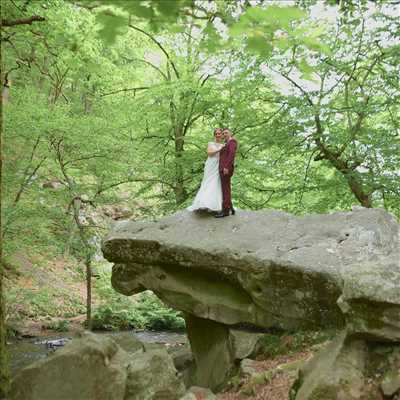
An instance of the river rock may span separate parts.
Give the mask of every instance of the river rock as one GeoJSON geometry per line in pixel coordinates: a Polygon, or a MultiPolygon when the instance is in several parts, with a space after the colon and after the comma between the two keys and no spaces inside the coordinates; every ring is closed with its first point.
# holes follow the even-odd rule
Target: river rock
{"type": "Polygon", "coordinates": [[[125,388],[127,376],[127,365],[129,361],[127,353],[121,349],[112,339],[91,334],[78,339],[73,340],[60,349],[53,353],[47,358],[36,362],[20,371],[12,381],[10,400],[92,400],[96,399],[109,400],[123,400],[125,395],[125,388]]]}
{"type": "Polygon", "coordinates": [[[86,332],[82,338],[73,340],[47,358],[39,361],[21,370],[13,380],[12,384],[10,400],[118,400],[178,400],[186,391],[182,380],[174,366],[172,359],[165,349],[146,350],[144,346],[131,334],[123,334],[116,337],[105,335],[98,335],[86,332]]]}
{"type": "Polygon", "coordinates": [[[123,350],[130,354],[141,353],[146,350],[145,349],[145,344],[140,341],[134,334],[126,332],[122,333],[118,333],[117,335],[112,334],[108,335],[111,339],[115,341],[123,350]]]}

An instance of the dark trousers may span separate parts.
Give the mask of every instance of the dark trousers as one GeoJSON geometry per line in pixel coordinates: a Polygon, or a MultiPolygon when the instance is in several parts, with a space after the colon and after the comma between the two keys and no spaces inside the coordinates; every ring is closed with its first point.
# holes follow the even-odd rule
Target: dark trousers
{"type": "Polygon", "coordinates": [[[231,193],[231,180],[232,174],[224,175],[221,171],[220,175],[221,179],[222,193],[223,198],[222,211],[225,212],[230,212],[228,211],[232,208],[231,193]]]}

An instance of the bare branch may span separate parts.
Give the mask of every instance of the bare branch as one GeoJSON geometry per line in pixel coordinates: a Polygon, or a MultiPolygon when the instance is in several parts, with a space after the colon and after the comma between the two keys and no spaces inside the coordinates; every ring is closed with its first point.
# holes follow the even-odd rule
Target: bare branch
{"type": "Polygon", "coordinates": [[[150,62],[144,59],[134,58],[136,59],[130,59],[124,56],[122,56],[122,58],[129,62],[133,62],[136,61],[144,63],[152,67],[153,68],[162,75],[165,80],[168,80],[168,78],[166,74],[158,67],[150,62]]]}
{"type": "Polygon", "coordinates": [[[29,174],[29,172],[32,162],[36,152],[36,150],[40,142],[40,135],[39,135],[34,144],[31,153],[30,157],[29,162],[23,174],[24,177],[19,189],[14,199],[13,206],[17,204],[21,197],[24,191],[30,182],[32,178],[36,173],[42,165],[47,158],[45,155],[33,169],[29,174]]]}
{"type": "Polygon", "coordinates": [[[166,50],[157,39],[154,38],[154,36],[145,31],[138,27],[131,24],[128,26],[144,34],[148,37],[159,47],[166,57],[171,65],[174,71],[177,78],[180,79],[180,76],[178,71],[168,52],[166,50]]]}
{"type": "Polygon", "coordinates": [[[150,89],[152,87],[136,87],[134,88],[127,88],[121,89],[107,93],[104,93],[100,95],[100,97],[104,97],[110,95],[119,93],[124,92],[133,91],[135,96],[136,92],[137,91],[150,89]]]}
{"type": "Polygon", "coordinates": [[[68,165],[69,164],[73,164],[80,161],[87,160],[95,158],[101,158],[105,157],[105,155],[99,154],[95,154],[91,155],[83,156],[82,157],[74,159],[69,160],[65,162],[64,161],[64,166],[68,165]]]}
{"type": "Polygon", "coordinates": [[[290,76],[279,71],[274,70],[276,69],[271,68],[274,72],[278,73],[287,80],[292,83],[295,87],[301,91],[301,92],[305,97],[308,103],[313,107],[314,107],[314,104],[309,95],[304,88],[303,88],[293,79],[290,76]]]}
{"type": "Polygon", "coordinates": [[[309,158],[307,164],[303,181],[303,183],[300,194],[299,202],[299,206],[302,206],[302,201],[303,197],[307,182],[310,165],[315,153],[317,150],[318,149],[314,149],[311,153],[309,158]]]}
{"type": "Polygon", "coordinates": [[[10,27],[20,25],[30,25],[34,22],[45,21],[45,18],[37,15],[33,15],[33,16],[27,18],[23,18],[15,20],[1,19],[1,22],[0,27],[10,27]]]}
{"type": "Polygon", "coordinates": [[[255,123],[247,125],[244,126],[236,129],[236,132],[240,132],[247,129],[254,128],[264,125],[271,121],[274,117],[280,113],[282,109],[287,105],[285,104],[283,104],[280,108],[266,119],[260,122],[255,123]]]}

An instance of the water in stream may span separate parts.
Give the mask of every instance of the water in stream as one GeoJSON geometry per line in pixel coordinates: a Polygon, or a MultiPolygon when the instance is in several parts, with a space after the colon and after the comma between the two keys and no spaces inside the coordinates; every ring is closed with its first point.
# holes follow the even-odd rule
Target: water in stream
{"type": "MultiPolygon", "coordinates": [[[[11,373],[14,374],[20,369],[36,361],[46,357],[56,349],[49,347],[48,341],[54,342],[65,339],[70,339],[73,337],[66,335],[58,335],[56,336],[16,340],[10,343],[8,347],[10,358],[11,373]]],[[[133,334],[141,341],[147,343],[156,343],[168,345],[176,345],[184,343],[187,343],[187,337],[185,333],[144,331],[129,331],[133,334]]],[[[95,332],[98,333],[102,333],[117,337],[119,335],[127,333],[125,332],[95,332]]]]}

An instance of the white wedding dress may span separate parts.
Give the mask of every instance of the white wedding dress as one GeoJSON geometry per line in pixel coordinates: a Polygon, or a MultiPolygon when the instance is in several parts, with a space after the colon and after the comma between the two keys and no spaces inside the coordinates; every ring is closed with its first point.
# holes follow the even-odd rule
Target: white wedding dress
{"type": "MultiPolygon", "coordinates": [[[[208,157],[205,163],[203,180],[202,181],[201,186],[194,200],[192,205],[186,209],[190,211],[200,210],[221,211],[222,205],[222,191],[219,170],[219,152],[218,152],[208,157]]],[[[215,151],[220,149],[224,146],[222,143],[208,142],[208,149],[215,151]]]]}

